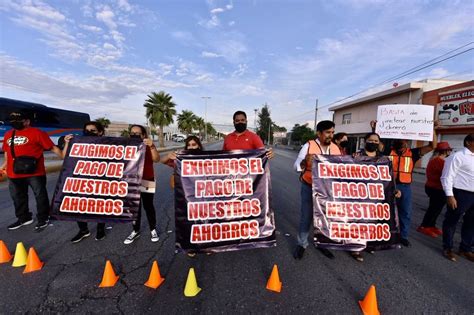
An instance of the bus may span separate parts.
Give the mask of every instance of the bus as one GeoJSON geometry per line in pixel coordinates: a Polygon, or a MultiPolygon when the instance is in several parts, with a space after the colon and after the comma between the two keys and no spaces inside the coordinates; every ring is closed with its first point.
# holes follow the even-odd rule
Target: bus
{"type": "MultiPolygon", "coordinates": [[[[44,131],[49,135],[53,142],[57,144],[59,138],[68,134],[82,135],[83,125],[90,120],[89,114],[78,112],[54,108],[39,104],[0,97],[0,140],[2,143],[6,131],[10,130],[12,128],[9,122],[9,113],[16,111],[24,111],[30,114],[31,120],[31,125],[44,131]]],[[[2,150],[1,146],[0,144],[0,150],[2,150]]]]}

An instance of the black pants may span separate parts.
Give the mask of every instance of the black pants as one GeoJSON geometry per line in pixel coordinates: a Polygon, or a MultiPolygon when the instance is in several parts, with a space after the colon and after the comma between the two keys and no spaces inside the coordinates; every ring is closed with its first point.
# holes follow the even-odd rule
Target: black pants
{"type": "MultiPolygon", "coordinates": [[[[88,223],[87,222],[79,221],[77,223],[81,232],[87,232],[89,231],[88,227],[88,223]]],[[[97,231],[105,231],[105,223],[97,223],[97,231]]]]}
{"type": "Polygon", "coordinates": [[[424,216],[421,226],[426,227],[435,227],[437,219],[445,205],[447,199],[445,194],[442,189],[438,189],[432,188],[425,186],[425,191],[429,198],[429,207],[424,216]]]}
{"type": "Polygon", "coordinates": [[[9,191],[14,204],[16,217],[23,222],[28,221],[32,218],[32,214],[29,210],[28,201],[28,190],[31,186],[36,199],[37,209],[37,216],[38,222],[44,222],[48,220],[50,207],[48,194],[46,188],[46,176],[36,176],[21,178],[9,178],[9,191]]]}
{"type": "Polygon", "coordinates": [[[462,216],[463,220],[461,231],[461,237],[460,250],[467,252],[473,252],[474,242],[474,192],[471,192],[454,188],[453,190],[454,196],[457,202],[457,209],[452,209],[448,207],[443,224],[443,249],[453,249],[453,240],[457,223],[462,216]]]}
{"type": "Polygon", "coordinates": [[[141,208],[143,207],[145,211],[148,221],[150,229],[150,231],[154,230],[156,227],[156,215],[154,205],[154,194],[152,193],[146,193],[142,192],[141,195],[141,203],[138,214],[137,220],[133,222],[133,230],[137,232],[139,232],[141,227],[141,208]]]}

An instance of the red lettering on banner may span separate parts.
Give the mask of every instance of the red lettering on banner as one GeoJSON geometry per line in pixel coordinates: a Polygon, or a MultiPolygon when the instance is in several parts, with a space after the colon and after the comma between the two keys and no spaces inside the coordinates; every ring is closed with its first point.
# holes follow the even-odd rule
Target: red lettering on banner
{"type": "Polygon", "coordinates": [[[366,184],[361,182],[357,183],[352,182],[346,183],[348,182],[332,182],[333,198],[360,199],[367,199],[368,195],[367,188],[366,184]]]}
{"type": "Polygon", "coordinates": [[[138,158],[138,148],[135,146],[127,146],[125,149],[125,154],[124,159],[127,160],[137,160],[138,158]]]}
{"type": "Polygon", "coordinates": [[[123,214],[123,202],[120,200],[89,198],[65,196],[62,201],[60,207],[60,212],[88,214],[95,214],[116,215],[118,216],[123,214]]]}
{"type": "Polygon", "coordinates": [[[262,163],[262,159],[258,158],[251,158],[250,160],[249,158],[250,170],[250,174],[254,175],[255,174],[263,174],[264,172],[263,166],[262,163]]]}
{"type": "Polygon", "coordinates": [[[252,179],[247,178],[245,179],[228,179],[222,180],[218,179],[214,180],[195,180],[195,197],[198,198],[221,197],[239,196],[248,195],[253,195],[252,179]]]}
{"type": "Polygon", "coordinates": [[[84,194],[89,195],[116,196],[125,197],[128,192],[128,183],[124,181],[110,181],[94,179],[78,178],[66,177],[62,191],[65,193],[84,194]]]}
{"type": "Polygon", "coordinates": [[[385,200],[384,188],[383,184],[379,183],[368,183],[367,185],[369,192],[369,197],[370,199],[385,200]]]}
{"type": "Polygon", "coordinates": [[[330,234],[330,238],[338,240],[365,241],[386,241],[390,240],[391,235],[390,231],[390,227],[387,223],[379,224],[353,223],[349,223],[331,222],[329,228],[330,234]]]}
{"type": "Polygon", "coordinates": [[[187,207],[187,219],[191,221],[215,219],[228,219],[245,218],[253,216],[258,217],[262,212],[259,199],[253,198],[255,199],[234,200],[220,201],[196,202],[188,202],[187,207]]]}
{"type": "Polygon", "coordinates": [[[390,205],[386,203],[353,202],[342,202],[328,201],[326,204],[326,214],[328,218],[345,219],[356,219],[379,220],[390,220],[390,205]]]}
{"type": "Polygon", "coordinates": [[[246,239],[252,239],[260,237],[258,221],[254,220],[248,221],[229,222],[209,224],[196,224],[191,226],[190,242],[196,244],[210,242],[219,242],[231,240],[246,239]]]}
{"type": "Polygon", "coordinates": [[[121,178],[123,177],[124,167],[124,163],[116,163],[110,162],[108,163],[107,172],[107,177],[121,178]]]}

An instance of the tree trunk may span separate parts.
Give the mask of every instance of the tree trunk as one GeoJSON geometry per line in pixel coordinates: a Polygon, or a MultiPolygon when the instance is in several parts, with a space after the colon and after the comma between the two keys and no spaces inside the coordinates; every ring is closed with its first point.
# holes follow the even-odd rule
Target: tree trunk
{"type": "Polygon", "coordinates": [[[159,128],[159,139],[160,147],[165,147],[164,141],[164,137],[163,130],[164,127],[160,125],[159,128]]]}

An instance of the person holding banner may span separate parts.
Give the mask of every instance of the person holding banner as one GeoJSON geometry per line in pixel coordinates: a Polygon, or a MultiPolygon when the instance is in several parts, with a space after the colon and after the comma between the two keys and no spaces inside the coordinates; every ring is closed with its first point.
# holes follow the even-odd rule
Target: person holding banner
{"type": "MultiPolygon", "coordinates": [[[[222,150],[226,151],[231,150],[250,150],[263,149],[265,148],[264,144],[262,140],[258,135],[251,131],[247,129],[247,114],[243,111],[236,111],[233,115],[233,123],[236,130],[225,137],[222,150]]],[[[269,159],[272,159],[274,156],[273,150],[270,148],[266,154],[269,159]]]]}
{"type": "MultiPolygon", "coordinates": [[[[401,197],[396,200],[400,223],[400,228],[401,236],[400,243],[406,247],[411,247],[408,237],[412,211],[412,197],[411,184],[413,180],[413,171],[416,163],[422,156],[432,151],[437,142],[436,128],[435,130],[434,128],[432,141],[422,147],[411,149],[408,146],[408,140],[404,139],[395,139],[389,157],[393,165],[393,174],[396,180],[396,189],[401,190],[401,197]]],[[[377,121],[375,120],[370,122],[373,131],[375,131],[377,121]]],[[[437,127],[438,123],[436,120],[433,127],[437,127]]]]}
{"type": "MultiPolygon", "coordinates": [[[[142,139],[146,147],[145,159],[142,180],[142,184],[140,188],[141,205],[143,205],[149,225],[151,236],[151,242],[159,242],[159,237],[156,228],[156,213],[153,202],[156,185],[154,175],[153,162],[160,162],[160,155],[155,146],[152,140],[148,138],[146,128],[140,125],[132,125],[130,129],[130,137],[142,139]]],[[[133,230],[129,236],[123,241],[126,245],[130,244],[140,236],[141,218],[141,207],[139,208],[137,220],[133,222],[133,230]]]]}
{"type": "Polygon", "coordinates": [[[457,224],[460,218],[464,218],[461,230],[461,241],[459,249],[459,255],[464,257],[474,263],[474,164],[474,132],[466,136],[464,140],[464,149],[455,153],[446,159],[441,178],[442,185],[447,197],[447,203],[448,207],[443,224],[443,255],[451,261],[457,261],[452,251],[453,245],[453,239],[457,224]]]}
{"type": "MultiPolygon", "coordinates": [[[[301,190],[301,214],[297,240],[298,244],[293,254],[295,259],[301,259],[308,244],[309,231],[313,221],[313,209],[312,186],[313,181],[312,176],[312,166],[314,155],[318,154],[337,155],[342,155],[337,145],[332,142],[334,135],[335,124],[330,120],[322,121],[317,124],[317,139],[309,141],[302,147],[294,164],[295,171],[300,172],[301,190]]],[[[322,248],[318,248],[325,256],[332,259],[334,256],[328,249],[322,248]]]]}
{"type": "Polygon", "coordinates": [[[46,188],[46,175],[43,152],[50,150],[58,156],[62,158],[62,151],[55,145],[44,131],[31,126],[31,121],[29,113],[25,112],[11,112],[9,115],[9,120],[13,128],[5,133],[3,141],[3,149],[5,157],[3,164],[0,167],[6,174],[9,179],[9,191],[14,204],[15,214],[18,220],[8,226],[8,230],[14,230],[33,223],[32,215],[28,207],[28,192],[30,186],[35,196],[37,207],[37,223],[35,227],[35,231],[40,231],[48,226],[50,206],[48,194],[46,188]]]}
{"type": "Polygon", "coordinates": [[[446,158],[451,154],[452,150],[447,141],[438,143],[433,155],[428,164],[426,170],[426,176],[425,191],[429,198],[429,207],[425,214],[421,224],[417,229],[417,231],[424,234],[435,238],[442,234],[442,230],[436,227],[436,221],[442,210],[446,204],[446,197],[441,182],[441,177],[446,158]]]}
{"type": "MultiPolygon", "coordinates": [[[[105,132],[105,128],[99,122],[93,121],[89,121],[84,124],[83,131],[83,136],[103,136],[105,132]]],[[[77,221],[77,224],[79,228],[79,232],[71,240],[72,243],[77,243],[90,236],[90,231],[89,231],[87,222],[77,221]]],[[[102,240],[106,237],[105,228],[105,223],[97,223],[97,228],[95,240],[102,240]]],[[[65,143],[63,151],[67,152],[70,140],[73,138],[73,134],[65,136],[64,141],[65,143]]]]}

